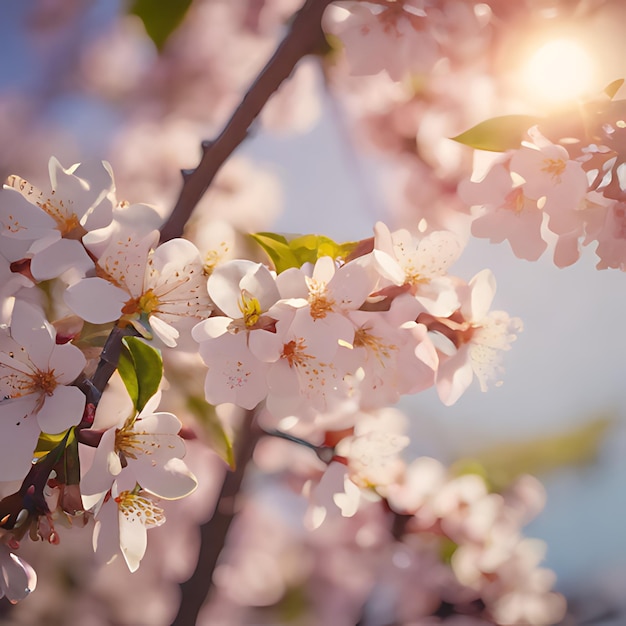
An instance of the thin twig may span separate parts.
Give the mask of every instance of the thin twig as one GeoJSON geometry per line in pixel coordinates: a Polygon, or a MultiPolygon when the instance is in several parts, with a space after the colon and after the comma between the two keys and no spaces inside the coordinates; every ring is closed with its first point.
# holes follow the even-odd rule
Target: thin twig
{"type": "Polygon", "coordinates": [[[263,434],[283,439],[302,446],[306,447],[314,452],[321,461],[327,464],[331,462],[335,456],[335,451],[333,447],[324,445],[318,446],[296,436],[274,429],[270,430],[265,430],[263,434]]]}
{"type": "Polygon", "coordinates": [[[191,577],[181,585],[181,600],[178,613],[171,626],[188,626],[196,623],[196,619],[212,585],[212,577],[220,554],[224,546],[229,529],[236,514],[237,506],[236,498],[240,491],[245,472],[257,442],[263,433],[254,424],[255,411],[248,411],[241,426],[237,440],[236,470],[226,474],[213,517],[200,527],[201,542],[197,566],[191,577]]]}
{"type": "Polygon", "coordinates": [[[315,51],[324,40],[321,25],[321,19],[326,7],[330,4],[331,0],[306,0],[299,12],[295,14],[287,34],[246,94],[219,136],[213,141],[206,141],[202,143],[203,154],[200,163],[194,170],[183,170],[183,185],[177,202],[169,218],[161,229],[161,243],[180,236],[193,210],[213,180],[222,165],[247,136],[251,126],[271,96],[291,73],[299,60],[306,55],[315,51]]]}

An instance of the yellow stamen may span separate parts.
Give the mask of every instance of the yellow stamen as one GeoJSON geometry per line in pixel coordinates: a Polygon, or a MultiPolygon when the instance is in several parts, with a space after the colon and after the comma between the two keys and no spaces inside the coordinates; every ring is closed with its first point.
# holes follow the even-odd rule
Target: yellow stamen
{"type": "Polygon", "coordinates": [[[238,305],[241,312],[246,327],[249,328],[253,327],[257,324],[262,313],[262,309],[258,299],[251,296],[244,290],[242,290],[239,305],[238,305]]]}
{"type": "Polygon", "coordinates": [[[553,159],[547,158],[542,161],[544,165],[540,170],[547,173],[554,179],[558,182],[560,182],[560,176],[564,173],[566,166],[566,162],[562,159],[553,159]]]}

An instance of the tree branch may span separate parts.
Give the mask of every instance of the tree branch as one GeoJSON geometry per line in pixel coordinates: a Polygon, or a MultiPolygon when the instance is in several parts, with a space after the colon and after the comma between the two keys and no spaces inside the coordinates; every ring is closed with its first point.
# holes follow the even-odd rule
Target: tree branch
{"type": "Polygon", "coordinates": [[[263,433],[254,423],[255,411],[247,411],[239,432],[235,471],[226,474],[213,516],[200,527],[201,542],[197,566],[191,577],[181,585],[181,599],[178,613],[171,626],[186,626],[196,623],[196,619],[212,585],[213,573],[237,509],[236,497],[240,490],[247,466],[252,456],[256,444],[263,433]]]}
{"type": "MultiPolygon", "coordinates": [[[[161,243],[180,236],[193,210],[223,164],[247,136],[250,128],[270,97],[291,73],[299,60],[316,49],[324,39],[320,18],[332,0],[306,0],[300,10],[294,17],[287,34],[245,95],[219,136],[213,141],[202,143],[203,154],[199,165],[193,170],[183,171],[183,186],[178,200],[169,218],[161,229],[161,243]]],[[[254,412],[249,410],[239,432],[236,470],[226,474],[213,517],[200,528],[201,542],[197,566],[191,577],[181,585],[181,600],[178,613],[171,626],[184,626],[194,624],[212,585],[212,577],[232,522],[236,514],[236,496],[240,491],[245,472],[257,442],[263,433],[254,424],[254,412]]]]}
{"type": "Polygon", "coordinates": [[[323,40],[324,35],[321,26],[321,19],[326,7],[330,4],[331,0],[306,0],[301,9],[295,14],[287,34],[246,94],[219,136],[213,141],[206,141],[202,143],[203,154],[200,163],[194,170],[183,170],[183,185],[177,202],[169,218],[161,229],[161,243],[180,236],[193,210],[213,180],[222,165],[247,136],[250,127],[263,108],[270,97],[291,73],[299,60],[308,54],[314,52],[323,40]]]}

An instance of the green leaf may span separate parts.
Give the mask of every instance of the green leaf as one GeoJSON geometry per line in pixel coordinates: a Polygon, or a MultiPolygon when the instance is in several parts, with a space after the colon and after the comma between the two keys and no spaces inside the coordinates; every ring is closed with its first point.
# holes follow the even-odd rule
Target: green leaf
{"type": "Polygon", "coordinates": [[[57,481],[62,484],[69,485],[78,485],[80,482],[80,464],[78,446],[78,441],[75,436],[70,436],[69,440],[66,445],[63,455],[55,467],[57,474],[57,481]]]}
{"type": "Polygon", "coordinates": [[[73,427],[61,433],[52,435],[45,433],[41,433],[35,450],[34,457],[38,459],[35,466],[48,468],[48,474],[61,459],[67,446],[76,441],[75,430],[73,427]]]}
{"type": "Polygon", "coordinates": [[[476,149],[498,152],[519,148],[521,142],[525,137],[528,130],[533,126],[539,124],[542,120],[538,117],[523,115],[508,115],[492,118],[482,122],[461,134],[450,139],[476,149]]]}
{"type": "Polygon", "coordinates": [[[235,470],[236,464],[232,442],[223,427],[217,415],[214,407],[199,396],[189,396],[187,400],[187,405],[189,410],[197,419],[207,437],[210,445],[219,457],[227,463],[231,470],[235,470]]]}
{"type": "Polygon", "coordinates": [[[500,491],[505,488],[519,476],[525,474],[539,475],[566,466],[579,466],[591,463],[597,459],[600,447],[613,420],[606,417],[598,417],[592,421],[569,431],[519,442],[504,443],[486,449],[470,458],[461,459],[455,463],[452,469],[456,474],[477,473],[484,477],[494,491],[500,491]]]}
{"type": "Polygon", "coordinates": [[[298,259],[290,248],[287,239],[282,235],[268,232],[254,233],[250,236],[265,250],[272,262],[278,274],[292,267],[299,267],[298,259]]]}
{"type": "Polygon", "coordinates": [[[40,434],[34,453],[34,457],[39,459],[47,455],[51,451],[61,444],[68,435],[68,431],[64,431],[58,434],[39,433],[40,434]]]}
{"type": "Polygon", "coordinates": [[[128,350],[122,350],[118,363],[117,370],[121,377],[132,401],[134,406],[137,407],[139,392],[139,385],[136,371],[134,361],[131,354],[128,350]]]}
{"type": "Polygon", "coordinates": [[[160,352],[137,337],[126,337],[122,341],[126,349],[122,351],[118,365],[118,370],[138,413],[142,410],[148,401],[157,391],[160,385],[163,373],[163,364],[160,352]]]}
{"type": "Polygon", "coordinates": [[[621,87],[625,82],[623,78],[619,79],[613,81],[603,90],[606,95],[612,100],[615,96],[621,87]]]}
{"type": "Polygon", "coordinates": [[[250,235],[264,249],[270,258],[277,272],[280,273],[292,267],[300,267],[307,262],[314,263],[321,257],[329,256],[335,259],[344,259],[357,247],[357,242],[347,242],[340,244],[325,236],[312,234],[296,236],[289,239],[283,235],[265,232],[250,235]]]}
{"type": "Polygon", "coordinates": [[[135,0],[130,4],[129,13],[136,15],[142,20],[146,31],[149,36],[155,44],[158,50],[162,51],[168,38],[180,24],[184,18],[191,4],[192,0],[135,0]]]}
{"type": "Polygon", "coordinates": [[[329,256],[335,259],[343,259],[348,256],[356,246],[358,242],[348,242],[339,244],[324,235],[310,235],[298,236],[289,242],[289,246],[293,251],[300,263],[300,266],[306,262],[315,263],[320,257],[329,256]]]}

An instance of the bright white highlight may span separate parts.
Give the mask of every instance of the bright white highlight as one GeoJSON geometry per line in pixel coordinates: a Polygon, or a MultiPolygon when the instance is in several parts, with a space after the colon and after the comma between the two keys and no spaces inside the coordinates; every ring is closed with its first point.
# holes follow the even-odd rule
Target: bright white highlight
{"type": "Polygon", "coordinates": [[[531,57],[526,66],[524,74],[524,81],[535,97],[550,103],[557,103],[572,100],[583,95],[590,88],[594,71],[591,57],[584,47],[577,42],[567,39],[557,39],[544,45],[531,57]]]}

